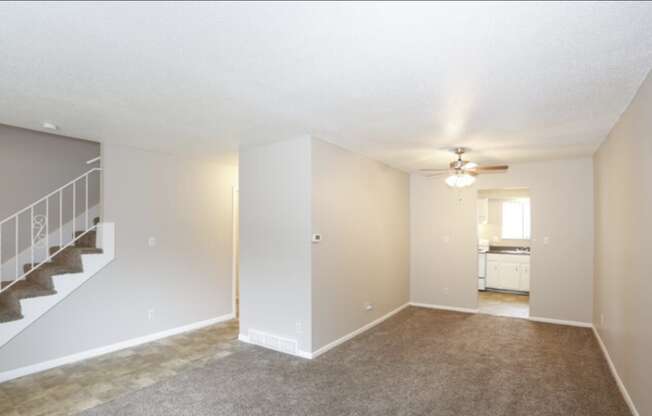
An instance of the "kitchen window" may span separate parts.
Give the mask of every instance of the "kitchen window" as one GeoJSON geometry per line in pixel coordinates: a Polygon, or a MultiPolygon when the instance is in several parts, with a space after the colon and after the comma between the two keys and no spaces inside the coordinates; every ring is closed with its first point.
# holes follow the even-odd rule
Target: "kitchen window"
{"type": "Polygon", "coordinates": [[[502,221],[501,238],[504,239],[529,240],[531,237],[530,199],[519,199],[515,200],[504,201],[502,204],[502,221]]]}

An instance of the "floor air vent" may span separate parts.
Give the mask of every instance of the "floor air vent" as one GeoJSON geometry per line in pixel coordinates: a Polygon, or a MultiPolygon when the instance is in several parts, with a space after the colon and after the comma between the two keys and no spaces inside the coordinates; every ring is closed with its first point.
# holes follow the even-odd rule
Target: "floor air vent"
{"type": "Polygon", "coordinates": [[[295,355],[298,353],[298,346],[296,340],[279,337],[274,335],[255,330],[249,330],[249,342],[271,349],[282,352],[295,355]]]}

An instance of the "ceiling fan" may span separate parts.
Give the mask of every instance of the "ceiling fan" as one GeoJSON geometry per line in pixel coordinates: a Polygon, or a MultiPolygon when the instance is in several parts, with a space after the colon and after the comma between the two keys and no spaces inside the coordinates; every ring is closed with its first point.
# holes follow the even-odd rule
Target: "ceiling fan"
{"type": "Polygon", "coordinates": [[[509,167],[506,165],[490,165],[482,166],[474,162],[467,161],[462,159],[462,155],[471,149],[459,147],[450,150],[457,155],[457,160],[450,162],[448,169],[419,169],[423,174],[428,177],[447,175],[446,182],[450,187],[460,188],[472,185],[475,181],[477,175],[483,173],[502,173],[507,171],[509,167]]]}

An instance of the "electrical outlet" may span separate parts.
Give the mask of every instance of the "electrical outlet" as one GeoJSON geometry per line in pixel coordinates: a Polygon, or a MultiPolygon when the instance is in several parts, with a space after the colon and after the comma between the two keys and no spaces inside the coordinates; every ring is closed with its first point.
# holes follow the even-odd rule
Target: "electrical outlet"
{"type": "Polygon", "coordinates": [[[373,310],[374,306],[370,302],[366,302],[365,305],[365,310],[368,311],[369,311],[373,310]]]}
{"type": "Polygon", "coordinates": [[[600,316],[600,326],[603,327],[604,327],[605,323],[605,318],[604,313],[601,313],[600,316]]]}
{"type": "Polygon", "coordinates": [[[155,309],[149,309],[148,312],[148,320],[153,320],[155,311],[155,309]]]}
{"type": "Polygon", "coordinates": [[[151,247],[155,247],[157,244],[157,239],[154,237],[149,237],[148,240],[148,246],[151,247]]]}
{"type": "Polygon", "coordinates": [[[303,333],[302,323],[299,321],[298,320],[295,324],[295,329],[297,334],[299,334],[299,335],[303,333]]]}
{"type": "Polygon", "coordinates": [[[448,236],[443,236],[442,239],[443,243],[448,244],[450,241],[450,237],[448,236]]]}
{"type": "Polygon", "coordinates": [[[449,295],[449,288],[445,287],[443,290],[443,292],[445,295],[449,295]]]}
{"type": "Polygon", "coordinates": [[[545,236],[543,239],[543,243],[544,245],[548,245],[550,242],[550,238],[549,236],[545,236]]]}

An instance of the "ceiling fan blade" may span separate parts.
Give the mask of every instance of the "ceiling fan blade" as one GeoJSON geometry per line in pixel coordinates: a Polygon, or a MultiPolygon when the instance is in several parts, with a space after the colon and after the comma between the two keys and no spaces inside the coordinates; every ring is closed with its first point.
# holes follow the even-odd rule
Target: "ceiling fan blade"
{"type": "Polygon", "coordinates": [[[492,165],[488,166],[479,166],[471,170],[480,173],[487,172],[485,173],[498,172],[503,172],[508,170],[509,166],[507,165],[492,165]]]}
{"type": "Polygon", "coordinates": [[[419,171],[424,172],[447,172],[450,170],[448,169],[419,169],[419,171]]]}
{"type": "Polygon", "coordinates": [[[461,169],[468,170],[477,168],[479,166],[477,163],[473,162],[466,162],[461,168],[461,169]]]}
{"type": "Polygon", "coordinates": [[[423,175],[426,177],[434,177],[448,175],[448,172],[437,172],[435,173],[427,173],[423,175]]]}

